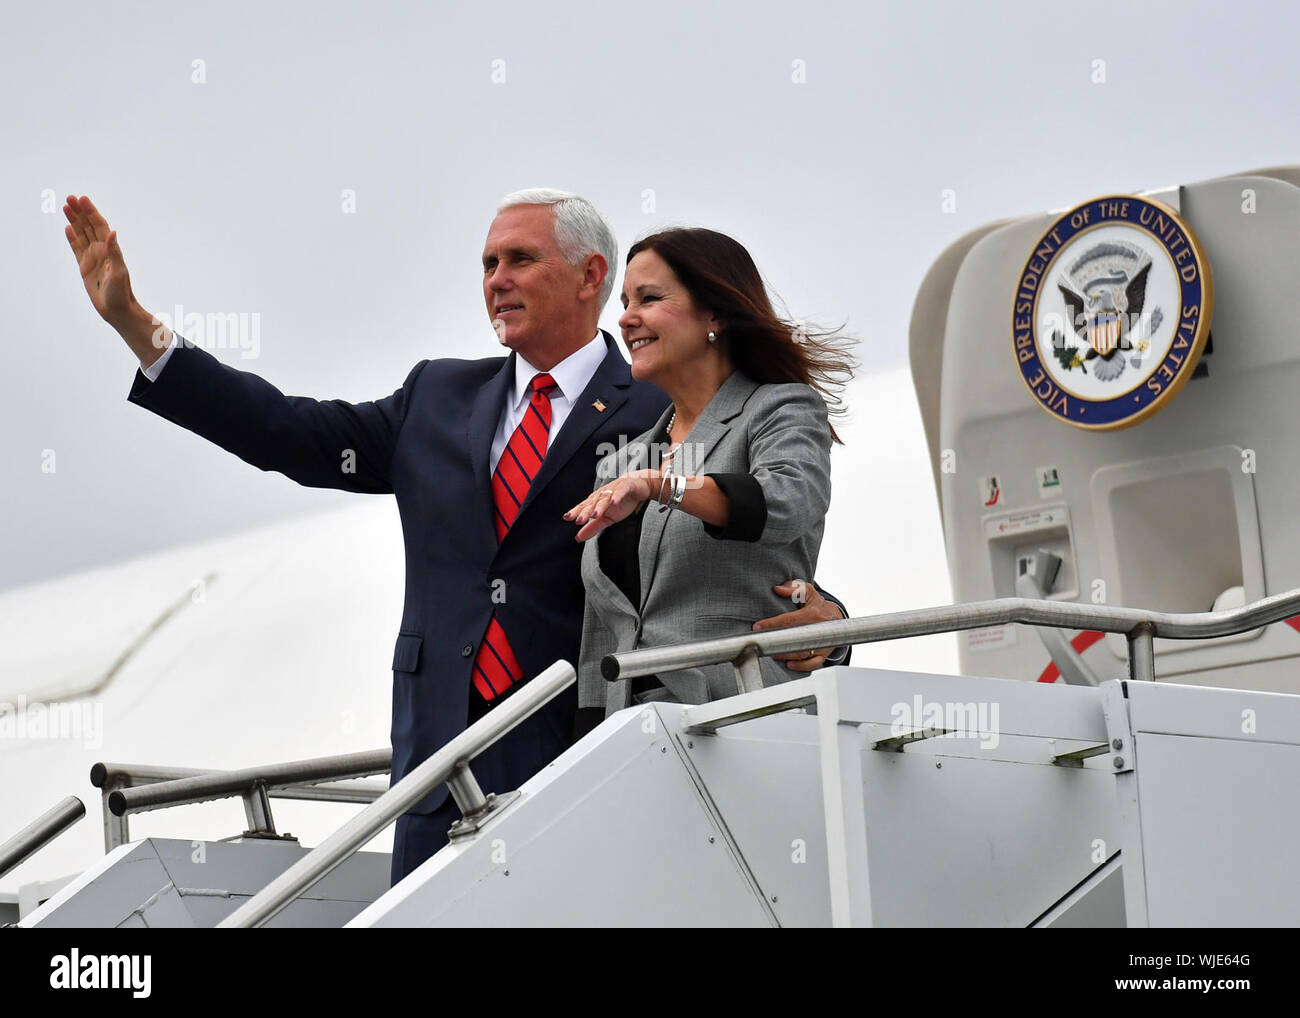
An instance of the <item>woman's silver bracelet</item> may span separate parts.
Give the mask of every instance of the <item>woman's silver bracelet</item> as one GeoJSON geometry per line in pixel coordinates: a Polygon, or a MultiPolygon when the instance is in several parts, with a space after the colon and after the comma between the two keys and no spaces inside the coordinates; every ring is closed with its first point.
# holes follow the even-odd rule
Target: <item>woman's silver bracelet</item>
{"type": "Polygon", "coordinates": [[[666,510],[667,506],[665,500],[665,488],[670,477],[673,476],[670,469],[662,474],[661,486],[656,500],[661,503],[659,511],[662,512],[666,510]]]}
{"type": "MultiPolygon", "coordinates": [[[[680,507],[687,489],[687,479],[685,475],[679,474],[672,474],[673,489],[668,499],[660,508],[660,512],[666,511],[680,507]]],[[[663,486],[661,483],[661,499],[663,486]]]]}

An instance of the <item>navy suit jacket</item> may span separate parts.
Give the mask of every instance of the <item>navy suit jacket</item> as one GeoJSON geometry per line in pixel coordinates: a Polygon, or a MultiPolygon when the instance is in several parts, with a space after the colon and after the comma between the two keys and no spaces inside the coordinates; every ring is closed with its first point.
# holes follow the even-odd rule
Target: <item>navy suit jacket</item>
{"type": "MultiPolygon", "coordinates": [[[[489,468],[491,444],[515,376],[515,355],[475,360],[443,359],[420,361],[393,395],[363,404],[287,396],[259,376],[226,366],[204,351],[182,341],[155,383],[138,372],[128,399],[215,443],[260,469],[277,471],[306,486],[396,495],[405,541],[405,603],[393,657],[392,782],[398,781],[466,727],[474,657],[495,608],[526,676],[535,676],[558,659],[578,663],[584,603],[577,527],[561,515],[592,492],[599,455],[653,427],[669,401],[659,388],[635,380],[611,336],[603,331],[608,353],[551,444],[513,526],[498,545],[489,468]]],[[[489,749],[472,768],[486,792],[512,790],[542,767],[572,740],[576,686],[543,709],[532,726],[524,725],[489,749]]],[[[431,813],[448,798],[445,784],[424,798],[410,812],[431,813]]]]}

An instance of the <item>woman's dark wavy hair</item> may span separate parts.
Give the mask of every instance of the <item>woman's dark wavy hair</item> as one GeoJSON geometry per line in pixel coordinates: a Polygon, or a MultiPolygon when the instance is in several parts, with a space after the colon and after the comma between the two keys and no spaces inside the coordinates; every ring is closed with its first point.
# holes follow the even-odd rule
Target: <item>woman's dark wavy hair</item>
{"type": "MultiPolygon", "coordinates": [[[[759,383],[800,382],[811,386],[821,394],[831,415],[841,415],[846,411],[839,393],[857,365],[846,350],[855,341],[838,330],[817,329],[783,319],[775,311],[766,286],[749,252],[739,243],[723,233],[701,228],[673,228],[651,234],[635,243],[628,252],[627,262],[642,251],[654,251],[674,272],[698,308],[712,314],[720,323],[722,340],[734,365],[759,383]]],[[[833,441],[843,444],[832,424],[830,430],[833,441]]]]}

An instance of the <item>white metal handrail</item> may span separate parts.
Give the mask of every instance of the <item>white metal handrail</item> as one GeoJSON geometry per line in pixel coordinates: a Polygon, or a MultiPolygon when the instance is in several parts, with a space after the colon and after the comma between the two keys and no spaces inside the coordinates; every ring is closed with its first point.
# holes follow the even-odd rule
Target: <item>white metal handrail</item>
{"type": "Polygon", "coordinates": [[[83,802],[75,796],[68,796],[0,845],[0,877],[6,874],[83,817],[86,810],[83,802]]]}
{"type": "Polygon", "coordinates": [[[194,785],[177,784],[184,779],[217,776],[224,779],[237,772],[151,765],[98,762],[91,767],[90,783],[100,789],[106,852],[130,841],[129,818],[132,813],[224,797],[243,796],[250,833],[275,835],[269,804],[263,809],[263,797],[324,802],[369,803],[378,798],[388,787],[386,783],[343,780],[338,777],[356,773],[359,759],[367,773],[387,773],[391,767],[391,749],[367,754],[353,754],[247,769],[252,777],[230,790],[227,779],[197,790],[194,785]],[[123,792],[146,785],[163,786],[163,795],[155,794],[152,800],[144,803],[123,792]],[[285,778],[286,768],[291,781],[277,784],[273,777],[285,778]],[[311,781],[296,780],[299,774],[312,774],[311,781]],[[366,762],[380,764],[373,769],[365,766],[366,762]],[[225,792],[213,788],[225,784],[225,792]],[[328,777],[320,778],[322,769],[328,777]]]}
{"type": "Polygon", "coordinates": [[[1206,639],[1238,634],[1300,614],[1300,588],[1221,612],[1175,613],[1014,597],[825,622],[789,629],[775,630],[616,653],[602,658],[601,671],[611,681],[712,664],[731,663],[736,668],[738,691],[754,691],[754,666],[759,656],[939,634],[1008,623],[1075,629],[1086,629],[1123,634],[1128,641],[1130,678],[1149,681],[1154,678],[1153,638],[1206,639]]]}
{"type": "Polygon", "coordinates": [[[443,782],[447,782],[463,811],[485,808],[488,803],[467,767],[472,760],[576,681],[576,672],[572,664],[559,660],[433,754],[380,797],[218,924],[222,928],[254,927],[265,924],[304,891],[311,887],[443,782]]]}

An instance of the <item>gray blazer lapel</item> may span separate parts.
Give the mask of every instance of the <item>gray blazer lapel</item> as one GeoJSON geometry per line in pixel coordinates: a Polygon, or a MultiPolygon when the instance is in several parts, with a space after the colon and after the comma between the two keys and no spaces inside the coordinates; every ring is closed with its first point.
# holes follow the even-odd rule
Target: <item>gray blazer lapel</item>
{"type": "MultiPolygon", "coordinates": [[[[631,649],[635,646],[635,634],[639,632],[640,618],[638,612],[615,582],[606,575],[599,565],[599,542],[604,532],[587,541],[583,550],[580,569],[586,592],[587,609],[596,614],[610,631],[614,641],[608,650],[631,649]]],[[[631,688],[628,679],[604,684],[606,715],[630,705],[631,688]]],[[[589,653],[588,634],[584,634],[583,651],[589,653]]]]}
{"type": "MultiPolygon", "coordinates": [[[[660,506],[655,499],[659,493],[654,492],[644,511],[638,546],[638,561],[641,602],[637,607],[638,615],[645,604],[657,551],[666,522],[666,514],[659,512],[660,506]]],[[[674,409],[669,405],[653,428],[634,440],[648,451],[642,462],[657,467],[661,461],[660,454],[667,451],[661,448],[651,455],[654,436],[662,434],[674,409]]]]}
{"type": "Polygon", "coordinates": [[[615,582],[606,575],[599,565],[599,542],[604,531],[586,542],[583,550],[580,567],[589,602],[611,628],[618,632],[618,624],[635,627],[638,617],[637,611],[615,582]]]}
{"type": "MultiPolygon", "coordinates": [[[[673,472],[697,476],[702,474],[709,455],[730,429],[732,420],[742,411],[747,400],[757,387],[757,383],[736,369],[717,391],[682,444],[673,461],[673,472]]],[[[650,592],[658,560],[658,552],[671,511],[659,512],[661,507],[656,503],[647,507],[638,547],[641,588],[641,603],[638,610],[643,610],[650,592]]],[[[662,431],[672,413],[671,405],[652,431],[637,440],[649,442],[650,436],[662,431]]],[[[650,462],[658,463],[657,457],[650,462]]]]}

